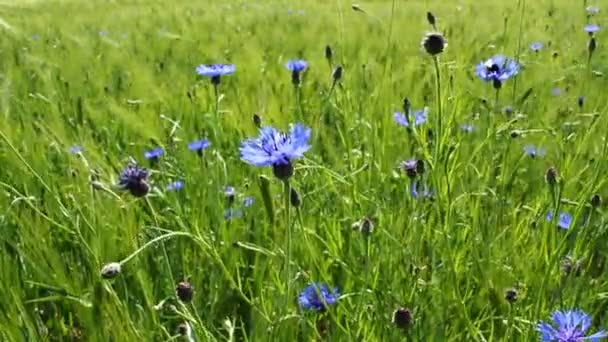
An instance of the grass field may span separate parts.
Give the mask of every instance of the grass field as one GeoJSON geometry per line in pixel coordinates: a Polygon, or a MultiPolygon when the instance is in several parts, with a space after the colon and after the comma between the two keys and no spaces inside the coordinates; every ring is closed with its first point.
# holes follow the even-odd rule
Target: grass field
{"type": "Polygon", "coordinates": [[[572,341],[608,326],[608,227],[601,197],[607,194],[608,110],[606,95],[608,68],[603,29],[608,7],[590,15],[586,7],[601,4],[566,0],[468,1],[378,1],[357,3],[338,1],[29,1],[0,4],[0,206],[0,341],[534,341],[542,338],[537,325],[559,310],[581,309],[592,319],[570,319],[570,336],[562,328],[560,341],[572,341]],[[241,153],[242,143],[259,135],[258,124],[287,132],[298,122],[312,131],[291,137],[311,148],[287,161],[295,170],[289,179],[274,177],[289,164],[260,167],[249,164],[241,153]],[[480,64],[501,53],[521,67],[498,81],[487,75],[502,63],[480,64]],[[429,31],[441,32],[448,41],[444,51],[432,57],[420,45],[429,31]],[[198,65],[233,63],[237,71],[214,79],[196,73],[198,65]],[[149,170],[149,177],[121,183],[121,171],[133,162],[149,170]],[[301,58],[309,63],[296,85],[286,62],[301,58]],[[396,121],[395,112],[404,112],[404,98],[411,106],[408,129],[396,121]],[[328,284],[325,300],[312,305],[320,293],[309,284],[328,284]],[[210,145],[195,152],[189,144],[207,138],[210,145]],[[147,159],[145,153],[160,146],[165,154],[147,159]],[[601,26],[593,35],[584,31],[589,23],[601,26]],[[428,117],[409,122],[427,106],[428,117]],[[426,17],[429,10],[436,18],[436,30],[426,17]],[[533,42],[543,42],[538,52],[530,49],[533,42]]]}

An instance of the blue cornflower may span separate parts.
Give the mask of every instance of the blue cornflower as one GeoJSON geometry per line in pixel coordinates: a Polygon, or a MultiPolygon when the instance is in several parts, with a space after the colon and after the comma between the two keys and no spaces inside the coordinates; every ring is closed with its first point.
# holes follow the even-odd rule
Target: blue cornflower
{"type": "Polygon", "coordinates": [[[164,155],[165,151],[163,148],[159,147],[145,152],[144,155],[146,159],[153,161],[158,160],[159,157],[163,155],[164,155]]]}
{"type": "Polygon", "coordinates": [[[584,29],[587,33],[592,34],[597,32],[600,30],[600,26],[596,24],[589,24],[584,27],[584,29]]]}
{"type": "Polygon", "coordinates": [[[293,161],[302,157],[304,153],[310,149],[309,141],[311,137],[311,129],[299,123],[292,126],[289,134],[284,133],[273,127],[267,126],[261,129],[259,137],[247,139],[241,143],[240,151],[242,160],[252,165],[260,167],[272,166],[275,175],[280,179],[285,180],[292,176],[293,172],[293,161]]]}
{"type": "Polygon", "coordinates": [[[513,114],[514,110],[515,109],[511,106],[506,106],[505,108],[504,106],[504,110],[503,108],[505,114],[509,116],[513,114]]]}
{"type": "Polygon", "coordinates": [[[146,195],[149,191],[150,188],[148,182],[148,178],[150,174],[146,168],[142,168],[135,164],[129,164],[122,172],[120,176],[119,183],[120,188],[124,190],[128,190],[131,194],[137,197],[141,197],[146,195]]]}
{"type": "Polygon", "coordinates": [[[32,40],[39,40],[41,37],[41,35],[39,34],[33,34],[31,37],[32,40]]]}
{"type": "Polygon", "coordinates": [[[224,217],[226,220],[237,219],[243,217],[243,213],[242,210],[237,209],[233,208],[230,208],[226,209],[224,217]]]}
{"type": "Polygon", "coordinates": [[[308,67],[308,63],[304,60],[299,59],[297,60],[289,60],[285,65],[291,72],[292,70],[292,82],[295,86],[300,84],[300,74],[305,71],[308,67]]]}
{"type": "MultiPolygon", "coordinates": [[[[571,226],[573,222],[573,216],[570,214],[566,212],[561,212],[559,216],[558,227],[562,228],[563,229],[569,229],[571,226]]],[[[553,221],[554,215],[553,211],[549,211],[547,215],[547,221],[553,221]]]]}
{"type": "Polygon", "coordinates": [[[296,59],[298,60],[289,60],[285,65],[290,71],[300,73],[305,71],[308,67],[308,62],[304,60],[300,59],[296,59]]]}
{"type": "Polygon", "coordinates": [[[243,207],[246,208],[247,208],[253,205],[255,201],[254,197],[250,196],[247,196],[243,201],[243,207]]]}
{"type": "Polygon", "coordinates": [[[514,60],[501,55],[496,55],[488,60],[479,64],[477,67],[477,75],[483,80],[487,82],[493,82],[493,84],[496,89],[500,89],[503,82],[517,75],[520,69],[520,65],[514,60]]]}
{"type": "Polygon", "coordinates": [[[215,85],[219,85],[221,76],[232,74],[236,71],[236,66],[233,64],[219,64],[205,65],[201,64],[196,68],[196,72],[199,76],[203,76],[211,78],[211,82],[215,85]]]}
{"type": "Polygon", "coordinates": [[[166,186],[166,190],[169,191],[175,191],[183,189],[184,185],[185,187],[185,182],[183,181],[174,181],[166,186]]]}
{"type": "Polygon", "coordinates": [[[586,9],[587,13],[590,15],[594,15],[598,14],[600,10],[599,7],[595,6],[588,6],[586,9]]]}
{"type": "Polygon", "coordinates": [[[81,154],[83,152],[84,148],[82,146],[78,145],[74,145],[69,148],[69,151],[74,154],[81,154]]]}
{"type": "MultiPolygon", "coordinates": [[[[428,116],[429,110],[427,106],[423,109],[414,111],[414,125],[417,126],[424,124],[428,121],[428,116]]],[[[406,115],[402,112],[397,112],[393,115],[396,122],[405,127],[410,127],[410,123],[408,117],[410,115],[406,115]]]]}
{"type": "Polygon", "coordinates": [[[337,303],[340,295],[337,288],[332,289],[331,290],[327,284],[317,283],[312,283],[303,290],[299,297],[299,305],[305,309],[314,310],[320,312],[325,311],[328,307],[337,303]]]}
{"type": "Polygon", "coordinates": [[[461,126],[460,124],[460,129],[465,132],[469,133],[473,133],[474,131],[474,126],[471,124],[462,124],[461,126]]]}
{"type": "Polygon", "coordinates": [[[590,316],[581,310],[575,309],[574,310],[562,311],[557,311],[553,313],[552,318],[553,324],[542,321],[537,324],[537,329],[541,334],[541,341],[546,342],[552,341],[563,342],[581,342],[585,340],[594,341],[598,341],[603,338],[608,336],[605,330],[601,330],[594,334],[587,336],[587,332],[590,328],[592,323],[590,316]]]}
{"type": "Polygon", "coordinates": [[[419,199],[432,199],[435,193],[434,189],[430,189],[429,190],[428,185],[424,184],[423,185],[418,181],[414,181],[411,185],[411,193],[414,198],[419,199]]]}
{"type": "Polygon", "coordinates": [[[537,52],[541,50],[543,48],[544,44],[541,42],[534,42],[530,44],[530,47],[532,51],[537,52]]]}
{"type": "Polygon", "coordinates": [[[226,186],[224,190],[224,193],[226,197],[234,197],[236,194],[236,189],[234,187],[230,186],[226,186]]]}
{"type": "Polygon", "coordinates": [[[541,158],[545,156],[546,156],[546,152],[545,148],[539,147],[538,148],[535,146],[530,144],[525,146],[524,145],[524,150],[528,156],[532,157],[533,158],[541,158]]]}
{"type": "Polygon", "coordinates": [[[196,152],[202,155],[202,151],[206,149],[211,145],[208,139],[202,139],[190,143],[188,146],[189,149],[196,152]]]}
{"type": "Polygon", "coordinates": [[[552,90],[552,94],[555,96],[557,96],[561,95],[561,89],[556,87],[557,88],[553,88],[552,90]]]}

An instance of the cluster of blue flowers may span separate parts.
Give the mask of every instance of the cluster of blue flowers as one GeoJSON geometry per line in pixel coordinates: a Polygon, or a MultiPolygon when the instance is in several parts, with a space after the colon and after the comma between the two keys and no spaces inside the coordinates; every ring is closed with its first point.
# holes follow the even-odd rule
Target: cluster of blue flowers
{"type": "MultiPolygon", "coordinates": [[[[305,153],[311,149],[312,129],[301,123],[292,124],[287,132],[271,126],[260,127],[258,136],[243,140],[239,148],[241,160],[255,167],[270,167],[279,180],[286,182],[294,175],[296,161],[304,157],[305,153]]],[[[569,341],[598,340],[608,335],[604,330],[591,335],[586,335],[592,325],[590,316],[579,310],[554,312],[552,319],[554,324],[544,322],[538,323],[537,330],[541,333],[543,341],[569,341]]],[[[480,80],[491,84],[498,93],[504,83],[518,75],[522,66],[514,59],[501,55],[496,55],[477,65],[475,71],[480,80]]],[[[338,302],[340,295],[338,288],[332,288],[327,284],[315,282],[306,287],[301,293],[298,300],[301,307],[319,312],[323,312],[338,302]]],[[[425,173],[423,160],[410,159],[403,162],[402,167],[410,179],[410,192],[412,197],[419,200],[434,199],[435,189],[430,188],[425,173]]],[[[138,197],[146,195],[150,189],[149,179],[151,171],[135,164],[130,164],[120,173],[119,186],[123,189],[138,197]]],[[[411,110],[407,101],[403,112],[394,112],[394,121],[411,131],[428,123],[430,111],[427,107],[417,110],[411,110]]],[[[234,64],[198,65],[195,72],[200,76],[210,78],[215,88],[221,84],[221,77],[232,74],[237,70],[234,64]]],[[[224,189],[224,194],[229,203],[224,216],[228,220],[243,216],[243,209],[251,206],[254,202],[253,197],[245,197],[240,205],[235,206],[236,188],[229,186],[224,189]]],[[[291,73],[292,83],[298,87],[302,81],[302,75],[309,67],[308,61],[299,59],[289,61],[284,65],[291,73]]],[[[571,229],[575,220],[571,214],[562,211],[555,217],[555,212],[551,211],[546,216],[546,221],[555,222],[560,229],[571,229]]],[[[546,156],[545,148],[529,144],[523,147],[525,154],[532,158],[542,158],[546,156]]],[[[145,152],[145,158],[152,163],[157,162],[166,152],[161,146],[145,152]]],[[[202,139],[187,144],[190,150],[200,153],[211,146],[209,140],[202,139]]],[[[169,191],[178,190],[184,187],[184,181],[176,180],[166,185],[165,189],[169,191]]],[[[597,24],[588,24],[583,29],[592,36],[601,29],[597,24]]],[[[539,53],[545,45],[541,42],[530,43],[530,50],[539,53]]],[[[462,124],[459,129],[470,134],[475,131],[474,126],[470,124],[462,124]]],[[[69,150],[75,154],[82,154],[83,148],[79,146],[74,146],[69,150]]],[[[590,16],[598,13],[599,9],[589,6],[588,11],[590,16]]],[[[578,101],[584,102],[584,97],[578,101]]]]}

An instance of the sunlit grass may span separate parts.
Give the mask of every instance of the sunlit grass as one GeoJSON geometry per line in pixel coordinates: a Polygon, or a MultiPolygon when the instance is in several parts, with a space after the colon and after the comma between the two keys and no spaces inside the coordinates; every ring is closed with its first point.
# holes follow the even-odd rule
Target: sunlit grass
{"type": "Polygon", "coordinates": [[[400,1],[360,2],[354,11],[350,2],[235,2],[145,1],[133,2],[89,1],[0,3],[0,187],[2,191],[0,266],[0,339],[9,341],[38,340],[163,341],[177,338],[185,322],[199,341],[227,340],[266,341],[312,340],[351,341],[412,341],[537,340],[536,324],[558,309],[580,308],[593,316],[594,329],[605,326],[608,284],[605,280],[607,233],[603,205],[591,206],[592,195],[605,193],[606,153],[606,65],[602,31],[596,34],[598,46],[589,60],[586,23],[604,24],[605,11],[589,18],[581,1],[519,1],[498,2],[400,1]],[[297,121],[312,129],[311,148],[296,165],[290,182],[302,203],[290,208],[283,183],[274,177],[272,168],[256,168],[240,160],[240,142],[258,134],[253,115],[284,131],[297,121]],[[523,67],[516,78],[505,81],[499,93],[475,74],[476,66],[498,53],[518,60],[523,67]],[[439,57],[442,135],[438,137],[436,74],[432,58],[420,47],[423,36],[433,29],[426,20],[427,11],[433,12],[449,46],[439,57]],[[299,293],[314,281],[337,287],[342,297],[323,314],[304,310],[298,305],[299,293]],[[151,169],[149,193],[140,199],[117,187],[121,170],[132,161],[151,169]],[[424,159],[425,172],[418,182],[427,185],[433,199],[415,198],[411,193],[413,182],[400,167],[406,159],[424,159]],[[416,110],[429,107],[429,120],[412,131],[396,123],[394,113],[402,110],[405,97],[416,110]],[[198,64],[235,63],[236,73],[221,78],[217,96],[209,79],[196,76],[198,64]],[[294,87],[286,62],[297,57],[309,61],[299,89],[294,87]],[[545,218],[550,211],[572,214],[570,229],[562,229],[545,218]],[[408,308],[414,319],[404,330],[392,323],[395,309],[408,308]],[[184,280],[194,287],[193,300],[186,304],[177,298],[176,285],[184,280]],[[188,143],[207,137],[212,145],[200,153],[188,149],[188,143]],[[166,152],[154,164],[144,158],[145,151],[162,146],[166,152]],[[544,178],[552,165],[559,172],[559,182],[551,187],[544,178]],[[533,158],[524,151],[527,144],[546,149],[546,155],[533,158]],[[340,64],[344,75],[334,88],[331,72],[340,64]],[[180,191],[165,190],[177,180],[185,183],[180,191]],[[226,185],[237,189],[233,199],[225,197],[226,185]],[[545,46],[534,53],[529,44],[539,41],[545,46]],[[334,53],[331,62],[324,57],[328,44],[334,53]]]}

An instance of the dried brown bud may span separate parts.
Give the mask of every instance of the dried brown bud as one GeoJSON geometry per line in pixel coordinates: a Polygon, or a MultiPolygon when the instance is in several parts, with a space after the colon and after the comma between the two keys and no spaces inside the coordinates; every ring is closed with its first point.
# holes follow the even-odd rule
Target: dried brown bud
{"type": "Polygon", "coordinates": [[[191,284],[185,281],[178,283],[176,290],[177,297],[183,302],[185,303],[189,303],[192,299],[194,294],[194,290],[191,284]]]}

